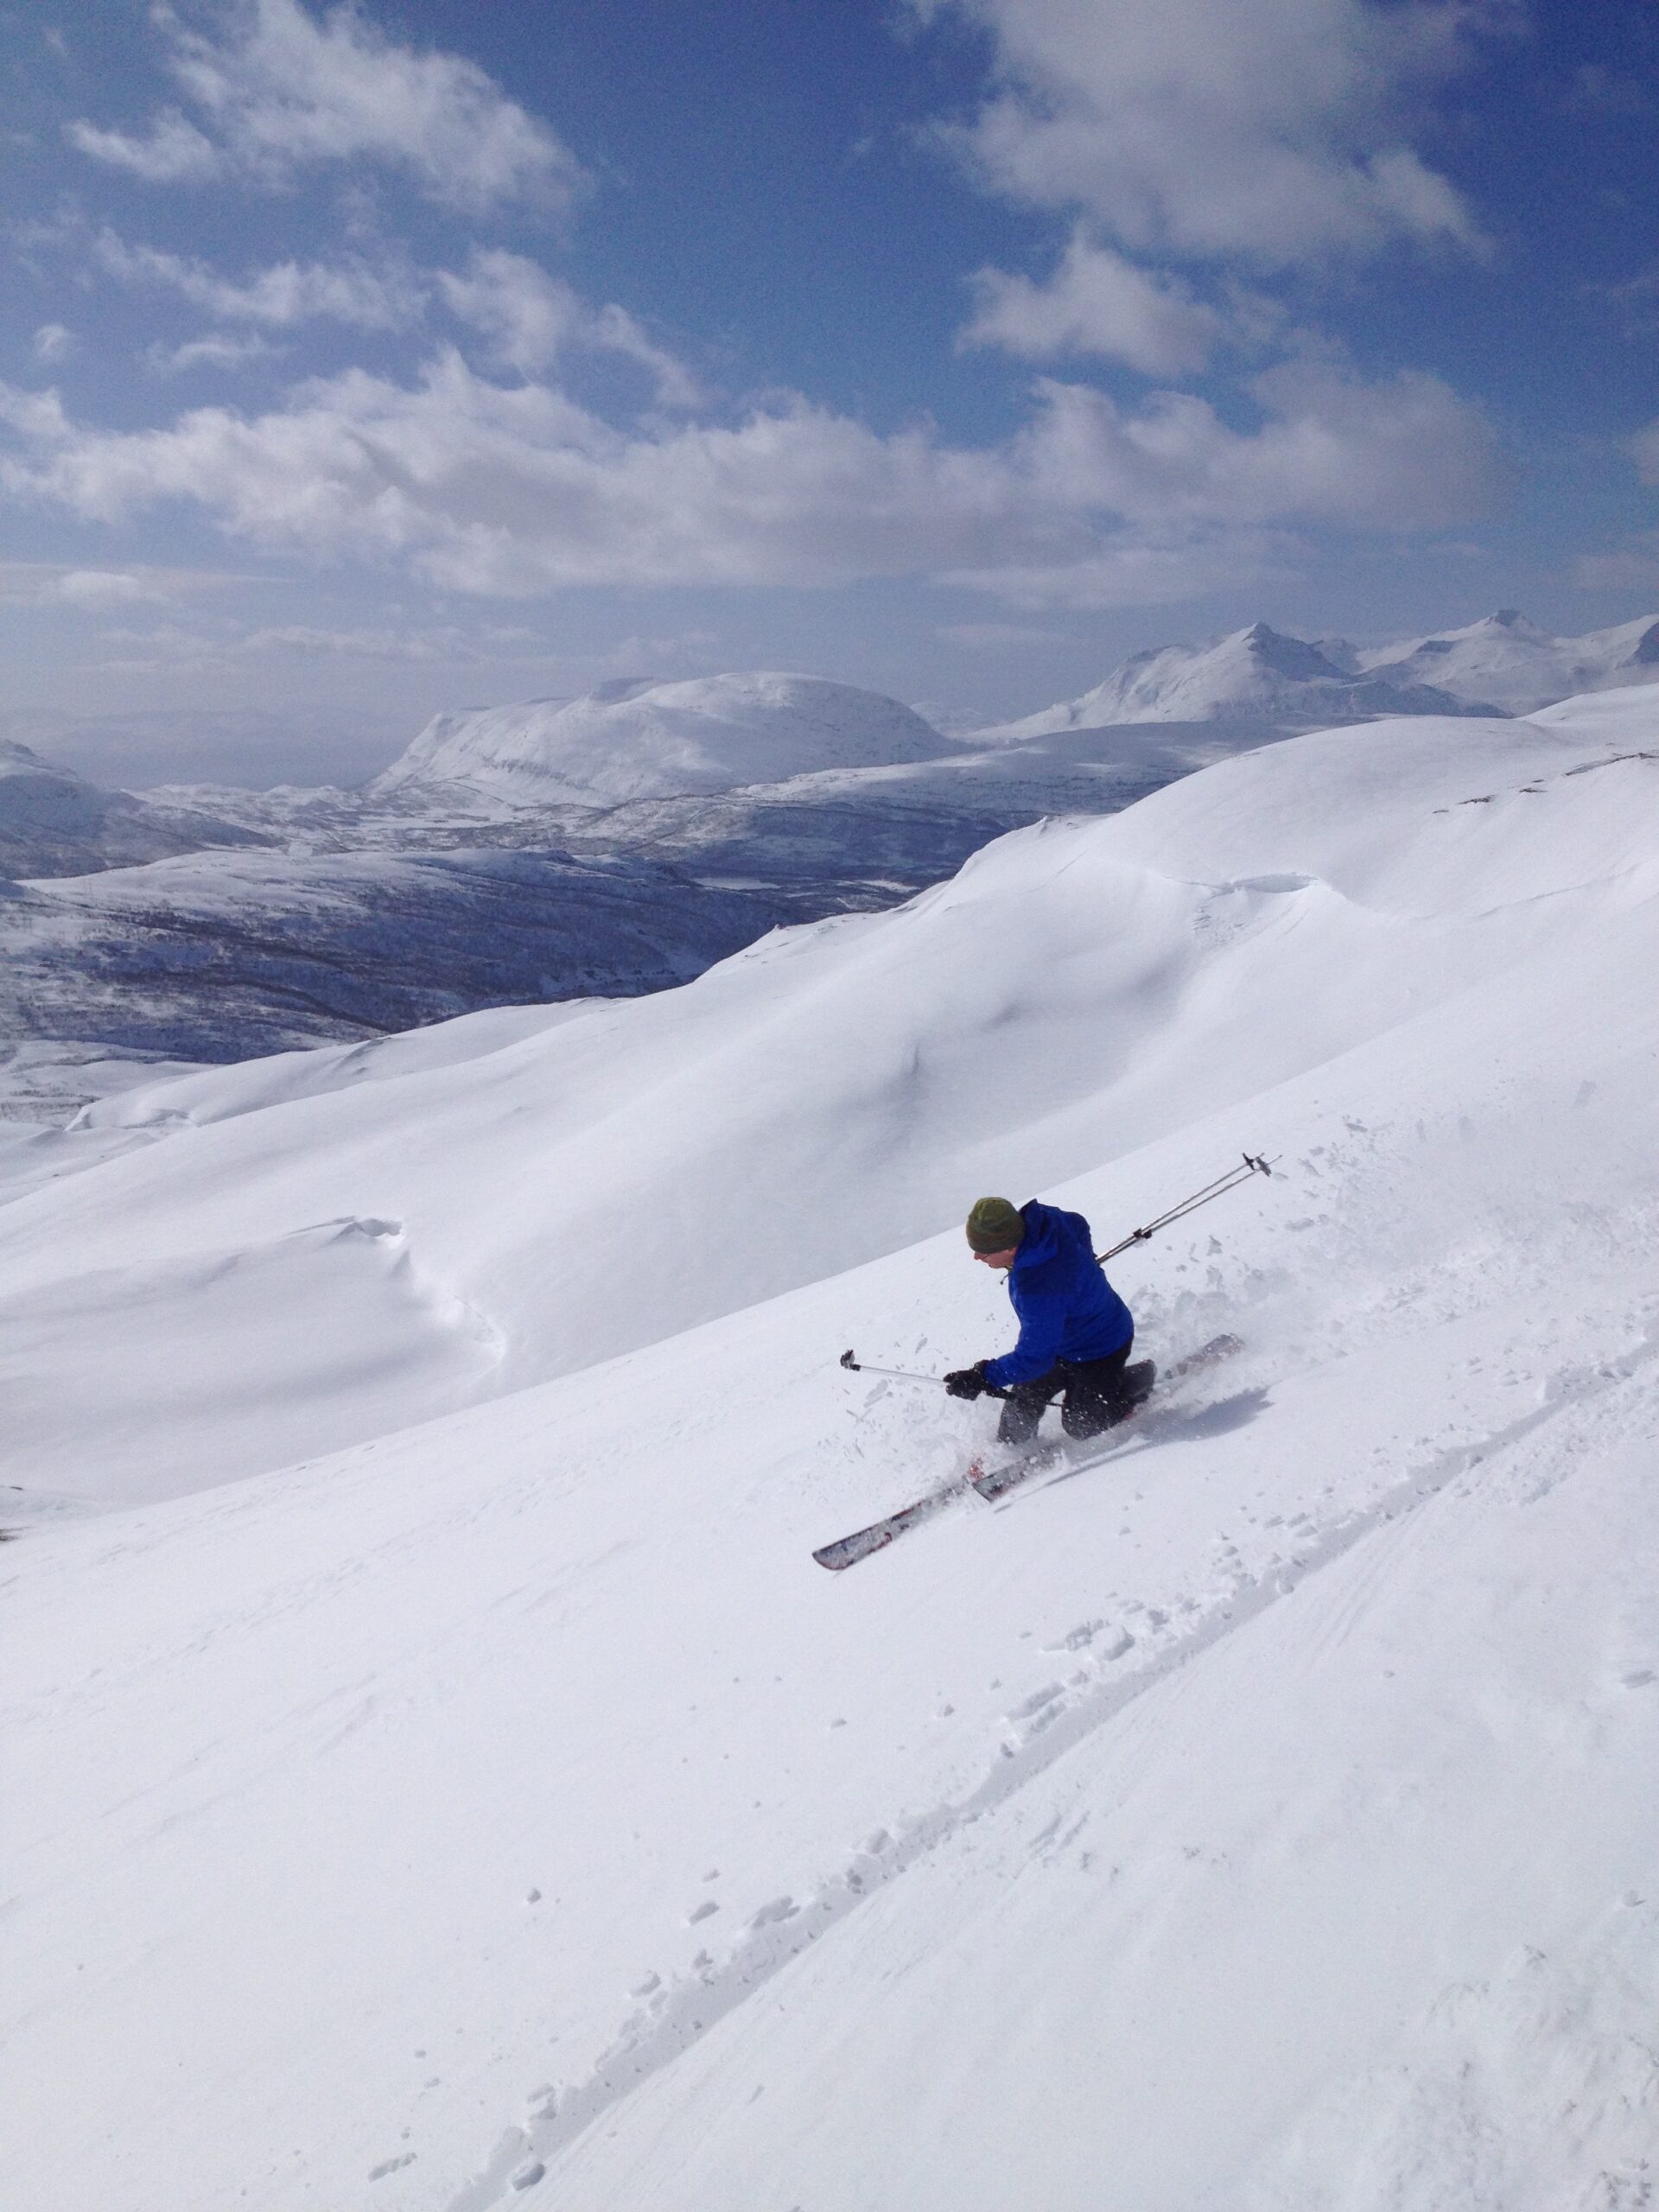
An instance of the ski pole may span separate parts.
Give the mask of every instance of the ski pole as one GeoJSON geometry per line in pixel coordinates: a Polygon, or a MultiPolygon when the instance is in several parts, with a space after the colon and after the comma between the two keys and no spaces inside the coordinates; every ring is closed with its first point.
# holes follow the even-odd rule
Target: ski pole
{"type": "Polygon", "coordinates": [[[1146,1224],[1137,1229],[1105,1252],[1095,1255],[1101,1264],[1160,1230],[1186,1214],[1237,1187],[1257,1173],[1271,1176],[1271,1166],[1265,1156],[1242,1154],[1242,1163],[1146,1224]]]}
{"type": "MultiPolygon", "coordinates": [[[[884,1377],[943,1387],[944,1377],[876,1366],[858,1360],[850,1348],[841,1356],[839,1363],[843,1369],[884,1377]]],[[[1001,1396],[1004,1393],[988,1384],[983,1395],[1001,1396]]]]}

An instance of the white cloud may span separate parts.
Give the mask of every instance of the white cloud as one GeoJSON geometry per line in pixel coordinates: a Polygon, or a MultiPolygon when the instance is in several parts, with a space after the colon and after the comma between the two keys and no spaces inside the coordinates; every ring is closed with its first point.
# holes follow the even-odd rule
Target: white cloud
{"type": "Polygon", "coordinates": [[[298,0],[228,0],[215,34],[190,28],[166,4],[152,9],[152,17],[168,43],[171,72],[213,136],[173,109],[158,116],[143,138],[76,122],[68,133],[82,151],[157,183],[199,180],[227,169],[274,186],[308,164],[368,159],[401,168],[434,200],[477,211],[514,200],[566,207],[585,181],[580,163],[550,129],[514,101],[479,66],[458,55],[396,43],[356,8],[341,4],[319,18],[298,0]]]}
{"type": "Polygon", "coordinates": [[[474,251],[464,275],[441,271],[436,281],[454,317],[489,338],[496,360],[528,376],[542,372],[572,349],[606,352],[632,359],[652,376],[662,404],[682,409],[698,405],[701,396],[697,384],[682,365],[649,339],[633,317],[617,304],[593,308],[566,283],[523,256],[500,250],[474,251]]]}
{"type": "Polygon", "coordinates": [[[57,582],[55,595],[60,601],[72,606],[92,608],[164,599],[165,595],[147,580],[128,571],[73,570],[66,572],[57,582]]]}
{"type": "Polygon", "coordinates": [[[973,650],[1001,650],[1026,645],[1075,643],[1065,632],[1029,625],[999,620],[938,626],[934,633],[942,640],[973,650]]]}
{"type": "Polygon", "coordinates": [[[1426,166],[1402,130],[1399,111],[1414,88],[1465,65],[1471,30],[1508,19],[1506,0],[912,0],[925,16],[953,3],[985,25],[995,40],[1001,86],[959,141],[993,186],[1035,205],[1080,207],[1129,247],[1279,261],[1335,251],[1369,251],[1398,236],[1479,250],[1479,226],[1453,186],[1426,166]]]}
{"type": "MultiPolygon", "coordinates": [[[[559,659],[533,630],[492,624],[368,622],[348,626],[302,622],[251,624],[226,618],[200,621],[191,627],[177,621],[158,622],[149,627],[105,627],[99,633],[105,646],[116,649],[100,665],[130,671],[230,670],[253,662],[302,663],[346,662],[472,666],[511,664],[552,667],[559,659]]],[[[632,673],[643,667],[654,641],[631,640],[620,652],[620,664],[632,673]]]]}
{"type": "Polygon", "coordinates": [[[1294,534],[1258,530],[1176,526],[1116,531],[1082,559],[1046,566],[995,566],[961,569],[947,581],[995,594],[1014,606],[1031,610],[1085,610],[1175,604],[1220,592],[1291,581],[1306,561],[1307,549],[1294,534]]]}
{"type": "Polygon", "coordinates": [[[1482,418],[1433,378],[1407,375],[1371,385],[1330,369],[1284,369],[1257,380],[1261,426],[1237,431],[1198,398],[1161,392],[1132,412],[1084,388],[1044,381],[1028,426],[1000,448],[954,448],[920,428],[886,435],[804,402],[754,412],[742,423],[616,431],[547,385],[501,388],[446,350],[412,388],[359,372],[300,386],[285,407],[253,417],[221,406],[194,410],[165,429],[110,433],[74,423],[55,397],[0,387],[0,421],[11,425],[17,450],[0,461],[0,484],[93,521],[116,522],[161,502],[197,506],[238,537],[315,556],[402,562],[442,587],[512,598],[573,585],[820,584],[897,574],[969,575],[1031,602],[1093,603],[1159,588],[1228,538],[1306,522],[1363,528],[1433,527],[1478,511],[1496,488],[1491,436],[1482,418]]]}
{"type": "Polygon", "coordinates": [[[145,365],[157,374],[184,372],[199,365],[232,371],[252,361],[270,357],[279,350],[257,334],[238,337],[214,334],[169,347],[156,342],[145,350],[145,365]]]}
{"type": "Polygon", "coordinates": [[[466,273],[440,272],[438,285],[452,315],[490,340],[497,360],[528,376],[547,370],[573,343],[588,310],[573,288],[522,256],[502,251],[474,251],[466,273]]]}
{"type": "Polygon", "coordinates": [[[171,594],[156,575],[128,570],[76,569],[52,563],[0,563],[0,603],[31,607],[65,607],[89,610],[147,602],[165,603],[171,594]]]}
{"type": "Polygon", "coordinates": [[[1494,441],[1483,416],[1432,376],[1413,372],[1371,383],[1331,367],[1287,365],[1256,378],[1252,389],[1267,417],[1255,432],[1236,432],[1203,398],[1173,392],[1154,393],[1132,414],[1093,389],[1051,382],[1039,385],[1047,406],[1027,440],[1032,474],[1053,496],[1156,527],[1173,523],[1251,524],[1292,519],[1384,530],[1439,527],[1484,509],[1498,489],[1494,441]]]}
{"type": "Polygon", "coordinates": [[[54,322],[41,326],[34,334],[33,351],[37,359],[45,365],[54,365],[66,359],[74,348],[75,342],[73,333],[64,325],[54,322]]]}
{"type": "Polygon", "coordinates": [[[397,631],[367,626],[346,630],[302,624],[268,626],[252,631],[238,641],[236,649],[242,655],[280,654],[308,658],[323,656],[357,658],[429,661],[480,658],[474,648],[463,647],[458,634],[448,627],[440,631],[397,631]]]}
{"type": "Polygon", "coordinates": [[[1178,282],[1160,280],[1077,231],[1052,278],[1040,285],[1022,276],[987,269],[973,279],[979,300],[977,315],[960,341],[965,346],[997,346],[1029,360],[1049,359],[1065,353],[1086,353],[1119,359],[1150,375],[1167,376],[1202,368],[1220,333],[1220,319],[1178,282]]]}
{"type": "MultiPolygon", "coordinates": [[[[1659,588],[1659,531],[1648,530],[1633,534],[1624,544],[1576,556],[1573,567],[1573,581],[1582,588],[1590,590],[1649,593],[1659,588]]],[[[1659,486],[1659,418],[1623,441],[1623,448],[1644,484],[1659,486]]]]}
{"type": "Polygon", "coordinates": [[[147,182],[168,183],[200,181],[219,175],[225,165],[219,149],[178,111],[168,108],[156,117],[144,137],[104,130],[81,119],[66,126],[66,133],[73,143],[90,157],[127,170],[147,182]]]}
{"type": "Polygon", "coordinates": [[[1621,547],[1601,553],[1580,553],[1573,563],[1573,580],[1580,588],[1590,590],[1649,593],[1659,594],[1659,531],[1638,534],[1621,547]]]}
{"type": "Polygon", "coordinates": [[[1628,440],[1626,448],[1633,460],[1643,481],[1651,485],[1659,485],[1659,420],[1656,420],[1628,440]]]}
{"type": "Polygon", "coordinates": [[[98,233],[93,249],[102,267],[122,281],[168,286],[217,319],[287,328],[314,319],[330,319],[369,330],[404,327],[421,319],[425,302],[424,289],[416,276],[404,270],[376,269],[358,256],[328,263],[282,262],[238,283],[219,275],[202,263],[142,245],[129,245],[107,228],[98,233]]]}

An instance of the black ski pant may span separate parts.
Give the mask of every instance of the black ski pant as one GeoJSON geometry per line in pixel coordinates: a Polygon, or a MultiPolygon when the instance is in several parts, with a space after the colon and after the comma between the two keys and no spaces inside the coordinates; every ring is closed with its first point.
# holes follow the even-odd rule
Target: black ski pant
{"type": "Polygon", "coordinates": [[[1043,1413],[1057,1395],[1062,1395],[1061,1426],[1067,1435],[1080,1440],[1096,1435],[1125,1418],[1140,1401],[1124,1377],[1133,1344],[1133,1336],[1119,1349],[1103,1359],[1086,1362],[1060,1362],[1044,1375],[1009,1386],[1003,1404],[998,1432],[999,1441],[1018,1446],[1033,1437],[1043,1413]]]}

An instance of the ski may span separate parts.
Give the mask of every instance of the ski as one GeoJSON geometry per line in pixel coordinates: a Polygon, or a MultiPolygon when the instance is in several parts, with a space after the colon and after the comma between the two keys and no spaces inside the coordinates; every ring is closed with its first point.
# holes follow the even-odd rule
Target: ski
{"type": "MultiPolygon", "coordinates": [[[[1063,1447],[1055,1444],[988,1470],[976,1458],[963,1474],[918,1500],[813,1552],[814,1560],[830,1571],[842,1571],[892,1543],[900,1535],[941,1512],[969,1492],[993,1501],[1034,1475],[1064,1464],[1068,1457],[1063,1447]]],[[[1243,1350],[1241,1338],[1224,1332],[1166,1368],[1150,1382],[1133,1411],[1101,1436],[1107,1446],[1097,1457],[1107,1458],[1150,1402],[1171,1385],[1243,1350]]]]}
{"type": "MultiPolygon", "coordinates": [[[[1076,1446],[1062,1436],[1027,1449],[993,1468],[976,1473],[969,1470],[969,1484],[985,1501],[991,1502],[1037,1474],[1077,1462],[1077,1449],[1085,1451],[1085,1465],[1116,1446],[1123,1428],[1133,1421],[1150,1396],[1159,1376],[1155,1363],[1148,1359],[1127,1367],[1122,1378],[1131,1401],[1129,1410],[1096,1438],[1083,1440],[1076,1446]]],[[[1189,1371],[1193,1360],[1183,1360],[1166,1374],[1166,1382],[1189,1371]]]]}

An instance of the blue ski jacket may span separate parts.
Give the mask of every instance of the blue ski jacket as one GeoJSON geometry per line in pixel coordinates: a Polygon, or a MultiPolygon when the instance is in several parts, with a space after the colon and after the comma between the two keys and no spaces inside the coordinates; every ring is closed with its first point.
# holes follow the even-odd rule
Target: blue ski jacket
{"type": "Polygon", "coordinates": [[[1014,1351],[984,1363],[987,1382],[1000,1389],[1033,1379],[1050,1371],[1058,1362],[1081,1363],[1103,1358],[1121,1350],[1133,1337],[1133,1318],[1094,1256],[1090,1227],[1084,1217],[1032,1200],[1020,1209],[1026,1230],[1007,1277],[1007,1291],[1021,1328],[1014,1351]]]}

